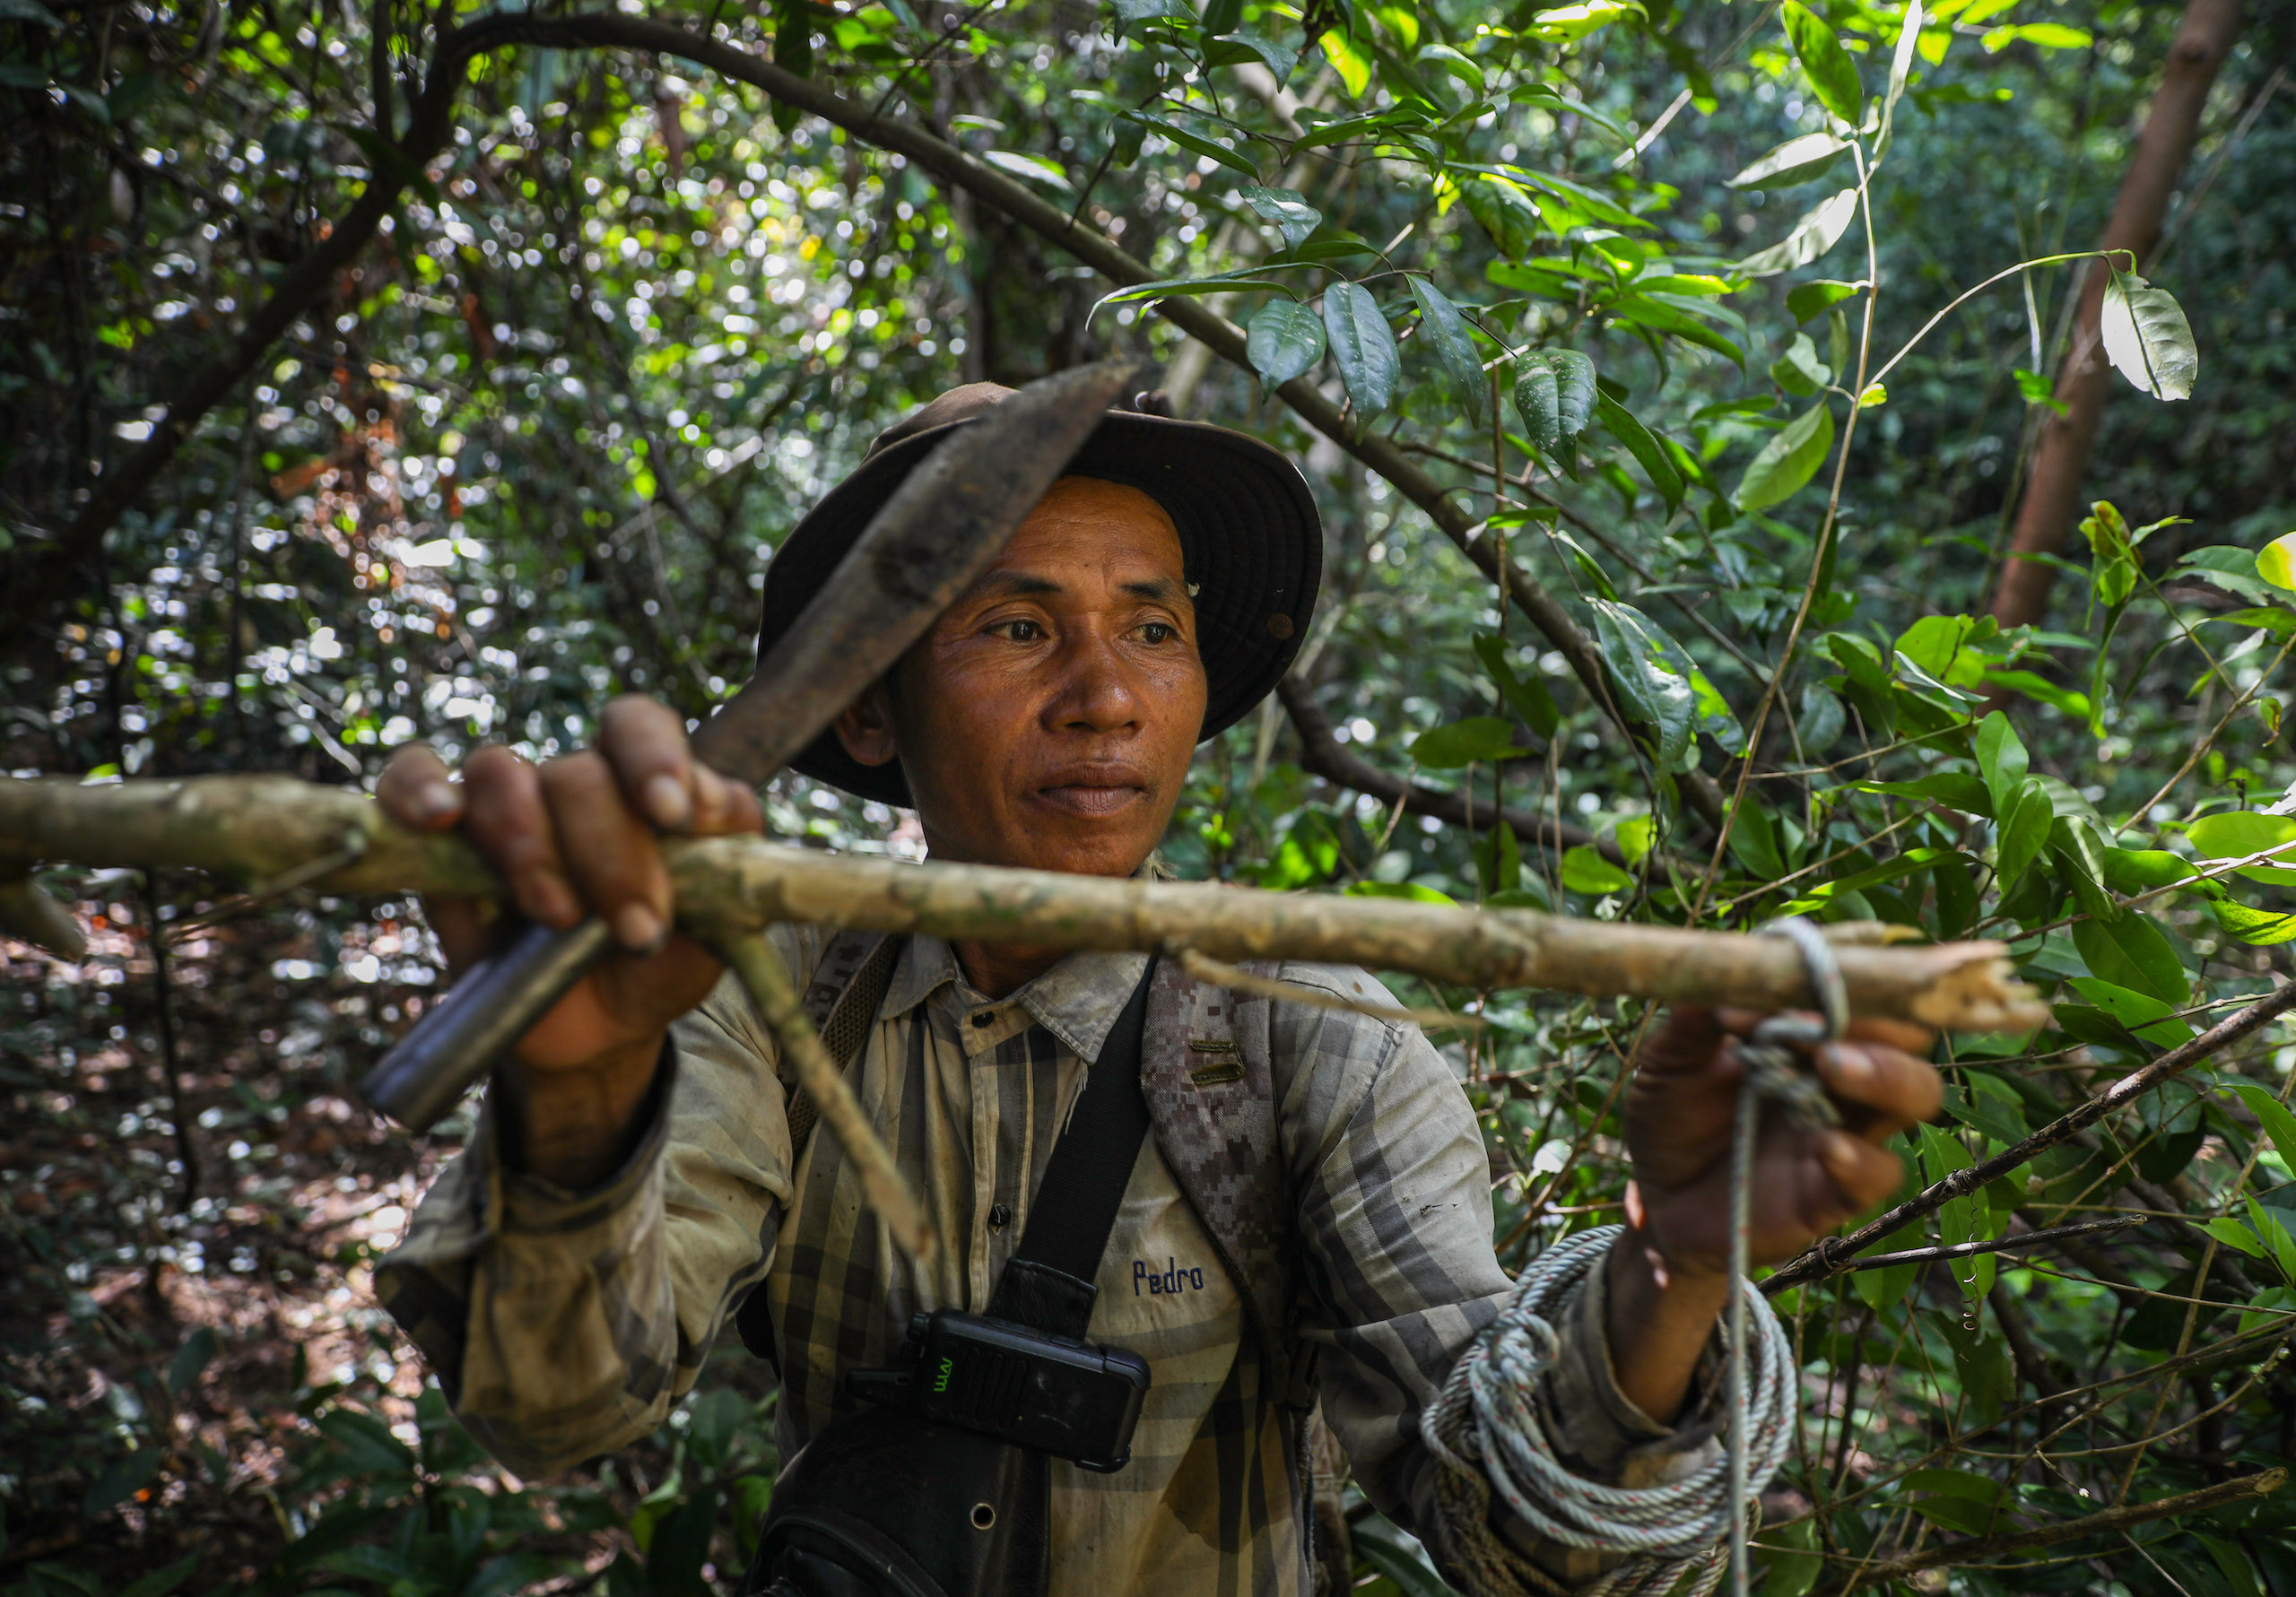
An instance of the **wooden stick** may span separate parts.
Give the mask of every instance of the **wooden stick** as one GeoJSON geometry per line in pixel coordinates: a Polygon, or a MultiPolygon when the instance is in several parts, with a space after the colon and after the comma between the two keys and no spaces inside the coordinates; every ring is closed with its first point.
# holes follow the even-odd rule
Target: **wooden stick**
{"type": "Polygon", "coordinates": [[[795,1067],[804,1090],[813,1101],[822,1128],[832,1135],[856,1167],[866,1194],[899,1246],[919,1263],[931,1258],[935,1238],[928,1219],[805,1013],[796,988],[782,961],[761,932],[748,931],[721,940],[718,950],[744,985],[754,1005],[795,1067]]]}
{"type": "MultiPolygon", "coordinates": [[[[1784,939],[1377,898],[1265,892],[1211,886],[828,855],[746,838],[670,841],[665,846],[682,921],[713,939],[779,921],[1104,951],[1186,948],[1228,963],[1267,957],[1360,965],[1478,989],[1543,988],[1596,996],[1779,1010],[1812,1003],[1799,950],[1784,939]]],[[[85,785],[68,779],[0,780],[0,875],[16,875],[41,860],[202,870],[239,880],[270,880],[328,852],[356,850],[356,858],[312,884],[336,893],[410,891],[494,897],[500,885],[459,836],[404,831],[356,793],[274,777],[215,777],[85,785]]],[[[1925,946],[1839,946],[1838,958],[1854,1012],[1961,1030],[2024,1030],[2047,1021],[2047,1011],[2014,976],[2000,943],[1970,942],[1925,946]]]]}

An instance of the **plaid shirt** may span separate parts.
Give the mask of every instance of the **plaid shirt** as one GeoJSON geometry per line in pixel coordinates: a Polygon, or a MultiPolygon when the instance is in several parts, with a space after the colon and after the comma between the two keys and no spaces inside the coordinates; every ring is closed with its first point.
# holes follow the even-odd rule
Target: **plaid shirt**
{"type": "MultiPolygon", "coordinates": [[[[924,1267],[901,1256],[861,1199],[858,1179],[831,1137],[816,1133],[794,1164],[772,1037],[731,977],[677,1028],[638,1151],[598,1190],[572,1194],[508,1167],[491,1124],[437,1182],[377,1279],[385,1303],[426,1354],[466,1426],[513,1470],[546,1474],[645,1436],[691,1386],[731,1309],[758,1282],[769,1296],[782,1383],[777,1436],[786,1459],[834,1417],[848,1369],[891,1362],[915,1311],[984,1307],[1027,1222],[1030,1200],[1086,1069],[1144,968],[1144,955],[1077,952],[1001,1002],[971,991],[944,941],[911,938],[851,1079],[933,1222],[941,1246],[924,1267]]],[[[1457,1358],[1503,1306],[1510,1284],[1494,1257],[1487,1152],[1454,1071],[1413,1026],[1279,1001],[1272,1014],[1275,1102],[1309,1291],[1294,1334],[1314,1352],[1323,1412],[1372,1503],[1440,1549],[1444,1538],[1418,1420],[1457,1358]]],[[[1138,1353],[1153,1372],[1128,1468],[1109,1476],[1053,1462],[1054,1593],[1308,1591],[1301,1393],[1266,1390],[1243,1306],[1152,1137],[1144,1141],[1103,1258],[1091,1337],[1138,1353]]],[[[1609,1367],[1597,1272],[1560,1319],[1563,1354],[1545,1377],[1541,1403],[1560,1453],[1593,1479],[1632,1486],[1671,1478],[1712,1456],[1711,1424],[1660,1428],[1620,1394],[1609,1367]]],[[[1620,1559],[1535,1541],[1509,1525],[1543,1584],[1580,1584],[1620,1559]]],[[[1288,964],[1282,978],[1361,1001],[1393,1002],[1361,970],[1288,964]]],[[[819,960],[826,933],[784,926],[772,940],[800,984],[819,960]]]]}

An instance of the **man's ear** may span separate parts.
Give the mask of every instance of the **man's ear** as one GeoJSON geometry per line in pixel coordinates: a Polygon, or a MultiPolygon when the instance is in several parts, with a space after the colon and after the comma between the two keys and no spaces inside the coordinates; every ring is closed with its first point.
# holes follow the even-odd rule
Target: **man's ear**
{"type": "Polygon", "coordinates": [[[848,755],[864,766],[879,767],[894,760],[899,753],[890,693],[882,679],[869,687],[839,715],[834,725],[837,734],[848,755]]]}

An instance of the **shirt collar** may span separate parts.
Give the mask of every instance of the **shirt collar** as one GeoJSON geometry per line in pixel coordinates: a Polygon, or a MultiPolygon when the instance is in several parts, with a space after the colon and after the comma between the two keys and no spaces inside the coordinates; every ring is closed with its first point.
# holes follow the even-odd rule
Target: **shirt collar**
{"type": "Polygon", "coordinates": [[[1118,1013],[1146,970],[1149,956],[1136,951],[1076,950],[1002,1001],[986,1001],[964,981],[952,946],[941,937],[920,933],[910,937],[890,985],[881,1018],[896,1019],[947,988],[951,1003],[970,1012],[1018,1005],[1083,1060],[1095,1060],[1118,1013]]]}

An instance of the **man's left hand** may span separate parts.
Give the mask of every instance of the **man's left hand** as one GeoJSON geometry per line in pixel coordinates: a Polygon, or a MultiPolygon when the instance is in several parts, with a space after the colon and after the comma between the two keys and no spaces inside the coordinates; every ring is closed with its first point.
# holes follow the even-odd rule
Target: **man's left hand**
{"type": "MultiPolygon", "coordinates": [[[[1936,1114],[1942,1091],[1938,1072],[1924,1060],[1934,1037],[1928,1030],[1902,1021],[1854,1020],[1843,1039],[1801,1050],[1842,1117],[1839,1128],[1797,1129],[1776,1106],[1764,1106],[1756,1148],[1751,1206],[1750,1257],[1755,1265],[1782,1262],[1894,1192],[1904,1177],[1900,1157],[1884,1145],[1892,1136],[1936,1114]]],[[[1732,1129],[1744,1074],[1736,1046],[1763,1017],[1751,1011],[1676,1009],[1639,1055],[1622,1118],[1635,1175],[1628,1202],[1633,1238],[1667,1276],[1713,1275],[1726,1271],[1730,1244],[1729,1175],[1732,1129]]]]}

